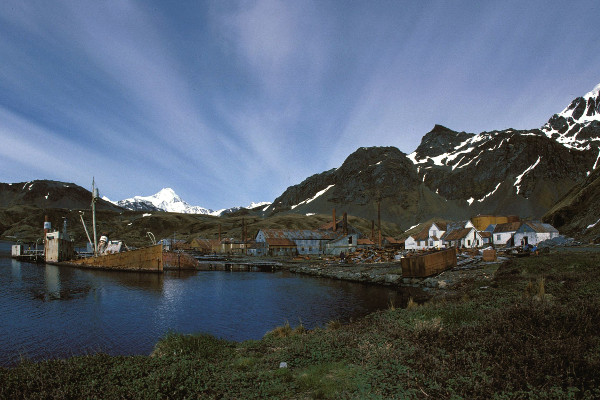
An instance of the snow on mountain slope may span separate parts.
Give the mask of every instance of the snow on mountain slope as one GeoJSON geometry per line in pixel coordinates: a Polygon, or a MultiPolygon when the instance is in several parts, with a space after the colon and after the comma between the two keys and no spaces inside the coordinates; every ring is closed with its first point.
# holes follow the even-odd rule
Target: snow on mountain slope
{"type": "Polygon", "coordinates": [[[269,202],[252,203],[247,207],[235,207],[217,210],[213,210],[198,206],[193,206],[183,200],[170,188],[164,188],[157,193],[151,196],[135,196],[132,198],[121,200],[113,203],[130,210],[143,211],[162,211],[178,213],[197,214],[217,216],[237,211],[243,208],[250,209],[270,204],[269,202]]]}
{"type": "Polygon", "coordinates": [[[575,99],[561,113],[553,115],[548,122],[542,127],[542,131],[550,138],[554,139],[565,146],[580,149],[588,149],[600,146],[600,83],[594,89],[583,96],[575,99]]]}

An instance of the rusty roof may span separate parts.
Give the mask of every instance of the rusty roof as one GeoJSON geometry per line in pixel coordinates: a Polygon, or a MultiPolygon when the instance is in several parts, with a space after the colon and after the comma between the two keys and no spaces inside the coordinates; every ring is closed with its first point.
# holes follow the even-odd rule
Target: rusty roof
{"type": "Polygon", "coordinates": [[[516,230],[520,227],[522,223],[520,222],[508,222],[510,223],[499,224],[498,223],[494,229],[493,233],[510,232],[516,232],[516,230]]]}
{"type": "Polygon", "coordinates": [[[551,225],[549,224],[539,222],[529,221],[524,223],[522,223],[527,225],[532,228],[535,232],[540,233],[554,232],[558,232],[558,230],[551,225]]]}
{"type": "Polygon", "coordinates": [[[470,233],[473,228],[461,228],[463,229],[458,229],[450,231],[450,232],[445,235],[444,235],[443,239],[448,241],[451,240],[459,240],[464,238],[470,233]]]}
{"type": "Polygon", "coordinates": [[[434,222],[433,224],[428,227],[432,228],[431,227],[434,223],[440,230],[445,231],[447,230],[447,223],[445,222],[434,222]]]}
{"type": "Polygon", "coordinates": [[[415,241],[420,241],[427,240],[429,236],[429,227],[431,226],[428,226],[422,230],[418,233],[412,236],[415,241]]]}
{"type": "Polygon", "coordinates": [[[479,232],[479,233],[482,238],[491,238],[492,236],[492,232],[486,231],[483,231],[479,232]]]}
{"type": "MultiPolygon", "coordinates": [[[[329,221],[329,222],[319,227],[320,230],[332,230],[334,225],[333,221],[329,221]]],[[[342,220],[337,220],[336,222],[336,226],[342,223],[344,221],[342,220]]]]}
{"type": "Polygon", "coordinates": [[[367,238],[365,239],[358,239],[357,242],[358,245],[374,245],[374,242],[367,238]]]}
{"type": "Polygon", "coordinates": [[[296,243],[291,240],[286,238],[266,238],[266,241],[270,247],[278,246],[281,247],[296,247],[296,243]]]}

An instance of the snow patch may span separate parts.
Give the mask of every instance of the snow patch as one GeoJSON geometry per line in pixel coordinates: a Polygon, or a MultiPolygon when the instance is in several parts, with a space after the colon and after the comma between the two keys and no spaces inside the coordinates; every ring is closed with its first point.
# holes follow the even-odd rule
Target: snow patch
{"type": "Polygon", "coordinates": [[[593,167],[592,170],[595,170],[597,166],[598,162],[600,158],[600,146],[598,149],[598,155],[593,167]]]}
{"type": "Polygon", "coordinates": [[[497,190],[501,184],[503,182],[499,182],[501,183],[498,183],[494,190],[487,194],[482,198],[476,201],[481,202],[482,202],[488,197],[494,194],[497,190]]]}
{"type": "Polygon", "coordinates": [[[301,205],[307,204],[313,201],[317,198],[324,194],[326,192],[332,187],[336,185],[333,184],[331,185],[330,185],[326,188],[316,193],[312,198],[304,200],[296,205],[290,207],[293,209],[301,205]]]}
{"type": "Polygon", "coordinates": [[[48,195],[44,196],[46,200],[48,199],[49,195],[49,193],[46,194],[48,195]]]}
{"type": "Polygon", "coordinates": [[[600,220],[599,218],[596,222],[587,226],[587,229],[590,229],[596,226],[600,221],[600,220]]]}
{"type": "Polygon", "coordinates": [[[141,216],[144,217],[150,216],[153,214],[149,213],[145,213],[141,216]]]}
{"type": "Polygon", "coordinates": [[[469,205],[469,206],[473,203],[474,199],[473,197],[472,197],[468,199],[467,202],[469,205]]]}
{"type": "Polygon", "coordinates": [[[520,174],[516,179],[514,185],[517,189],[517,194],[521,193],[520,192],[520,187],[523,176],[535,168],[539,163],[541,159],[541,156],[538,156],[538,158],[536,162],[520,174]]]}
{"type": "Polygon", "coordinates": [[[304,215],[308,216],[312,216],[317,214],[315,213],[307,213],[304,215]]]}

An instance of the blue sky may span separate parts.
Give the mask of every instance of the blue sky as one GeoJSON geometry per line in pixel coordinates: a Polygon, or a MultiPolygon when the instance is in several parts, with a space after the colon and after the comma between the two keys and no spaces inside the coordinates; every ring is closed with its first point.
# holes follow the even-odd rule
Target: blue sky
{"type": "Polygon", "coordinates": [[[536,1],[299,1],[37,1],[7,0],[0,2],[0,183],[47,179],[66,181],[90,188],[93,175],[102,194],[116,200],[139,195],[150,195],[170,186],[188,203],[215,209],[273,200],[291,185],[299,183],[306,177],[339,166],[357,147],[392,145],[409,154],[417,147],[423,135],[437,123],[459,131],[478,132],[509,128],[524,129],[540,127],[549,117],[600,83],[600,4],[597,0],[560,2],[536,1]]]}

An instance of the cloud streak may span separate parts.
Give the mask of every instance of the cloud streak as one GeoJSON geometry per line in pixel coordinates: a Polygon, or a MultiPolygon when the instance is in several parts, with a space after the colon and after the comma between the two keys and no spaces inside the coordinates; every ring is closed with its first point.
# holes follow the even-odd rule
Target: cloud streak
{"type": "Polygon", "coordinates": [[[406,152],[414,151],[423,135],[437,123],[472,132],[495,129],[538,127],[575,97],[599,83],[600,47],[593,0],[563,5],[509,0],[501,3],[457,2],[362,2],[254,0],[167,5],[161,2],[120,1],[116,3],[60,1],[34,4],[14,0],[0,4],[0,141],[0,181],[24,181],[47,177],[89,186],[92,175],[111,199],[153,194],[167,185],[191,203],[215,209],[273,199],[289,186],[309,176],[340,165],[359,146],[394,145],[406,152]]]}

